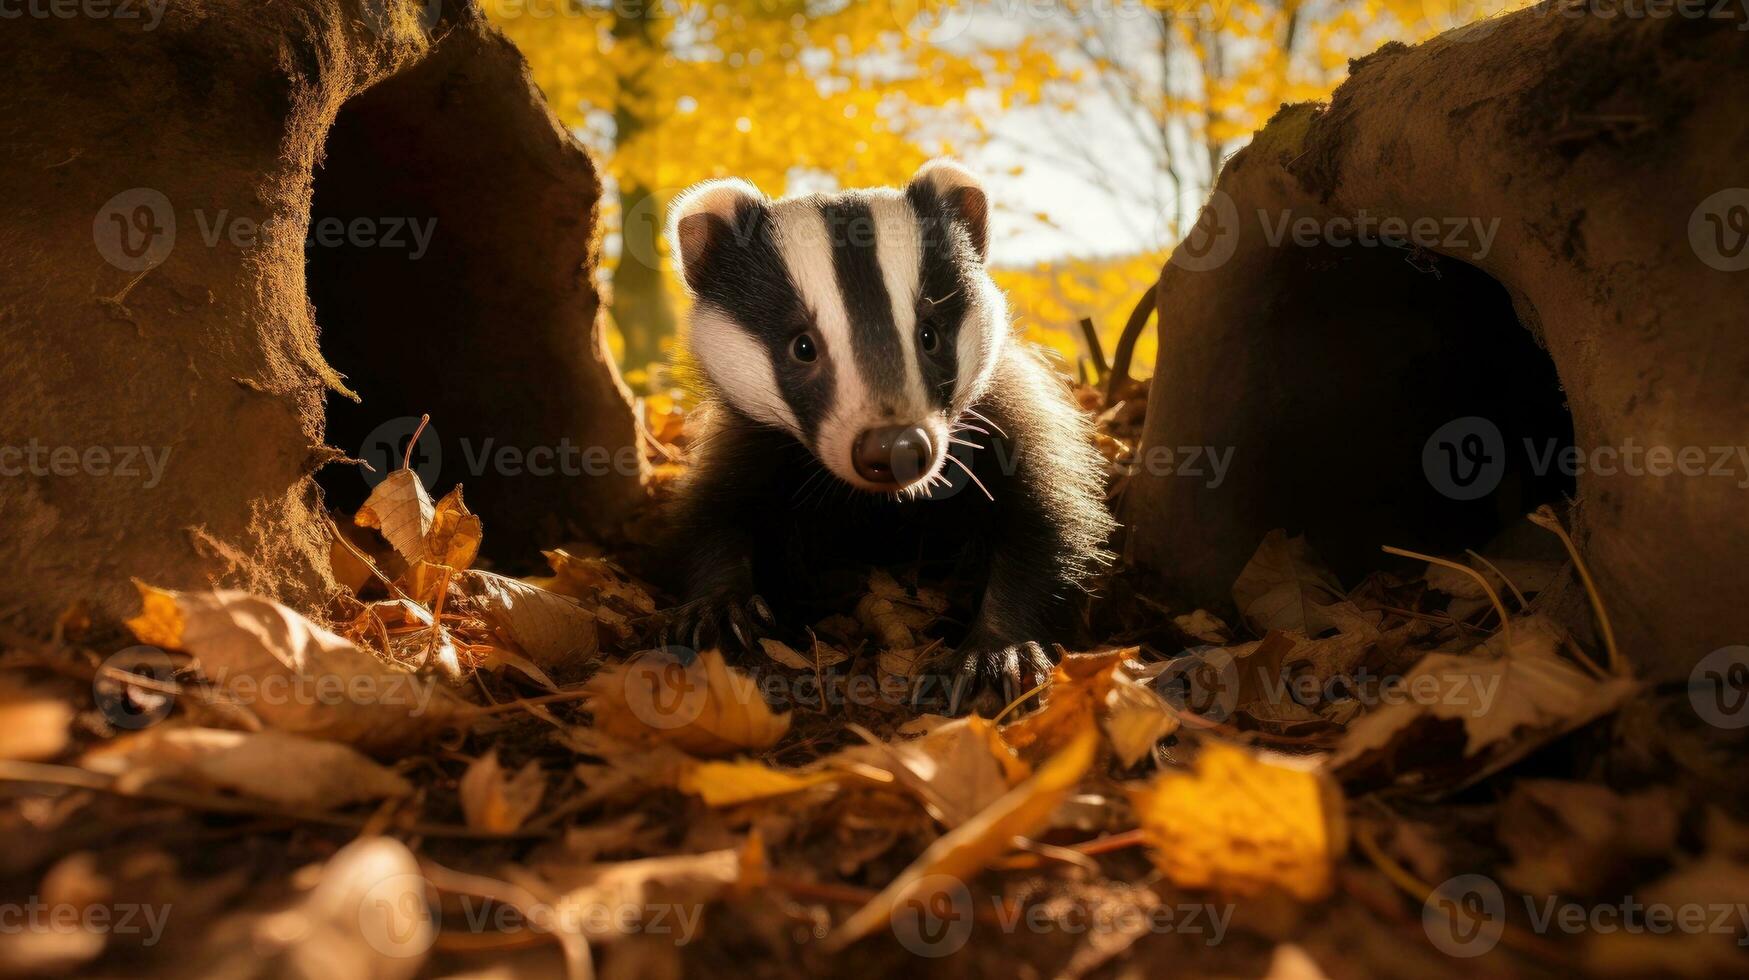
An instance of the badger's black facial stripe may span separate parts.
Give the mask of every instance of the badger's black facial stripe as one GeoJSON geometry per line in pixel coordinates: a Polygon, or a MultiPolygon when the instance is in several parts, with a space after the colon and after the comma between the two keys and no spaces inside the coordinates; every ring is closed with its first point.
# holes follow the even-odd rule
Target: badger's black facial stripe
{"type": "Polygon", "coordinates": [[[915,183],[906,192],[907,199],[917,219],[921,234],[919,323],[930,322],[936,325],[942,340],[934,355],[918,349],[920,366],[929,398],[939,408],[945,408],[950,401],[958,369],[957,339],[969,306],[974,283],[970,268],[972,246],[963,227],[929,186],[915,183]]]}
{"type": "Polygon", "coordinates": [[[866,201],[849,196],[820,204],[831,242],[833,266],[849,322],[851,345],[859,372],[877,401],[890,404],[902,401],[906,384],[904,347],[896,327],[892,304],[877,253],[877,231],[874,213],[866,201]]]}
{"type": "Polygon", "coordinates": [[[793,413],[805,440],[811,441],[822,419],[830,412],[833,400],[832,351],[825,351],[813,362],[801,363],[789,355],[794,336],[811,326],[812,318],[774,240],[774,221],[768,204],[749,201],[738,206],[730,233],[715,236],[708,251],[686,270],[698,301],[716,307],[753,336],[766,350],[777,389],[793,413]]]}

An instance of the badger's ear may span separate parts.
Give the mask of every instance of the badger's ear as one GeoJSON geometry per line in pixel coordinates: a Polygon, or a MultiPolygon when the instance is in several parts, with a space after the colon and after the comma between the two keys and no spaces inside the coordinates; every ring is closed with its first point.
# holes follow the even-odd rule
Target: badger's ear
{"type": "Polygon", "coordinates": [[[981,261],[988,258],[988,199],[976,176],[957,162],[948,158],[937,158],[923,165],[911,181],[910,188],[915,192],[927,192],[943,205],[955,219],[964,226],[981,261]]]}
{"type": "Polygon", "coordinates": [[[747,228],[746,220],[751,206],[764,203],[767,199],[755,186],[741,179],[718,179],[697,184],[681,194],[670,207],[668,233],[675,257],[684,280],[690,289],[698,290],[702,272],[711,254],[732,241],[747,228]]]}

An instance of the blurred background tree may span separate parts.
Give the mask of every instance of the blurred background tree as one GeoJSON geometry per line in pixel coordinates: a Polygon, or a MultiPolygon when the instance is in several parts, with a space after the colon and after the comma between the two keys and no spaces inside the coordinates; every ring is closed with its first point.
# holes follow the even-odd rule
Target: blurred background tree
{"type": "MultiPolygon", "coordinates": [[[[955,153],[986,174],[995,201],[993,260],[1022,330],[1072,359],[1083,352],[1077,321],[1091,317],[1110,346],[1125,314],[1198,211],[1221,165],[1282,103],[1322,98],[1346,75],[1348,61],[1389,40],[1416,41],[1528,0],[719,0],[483,0],[490,14],[521,47],[552,104],[605,165],[606,292],[628,380],[643,390],[665,387],[660,371],[685,298],[667,267],[660,221],[670,198],[694,182],[718,176],[745,176],[771,195],[902,182],[930,155],[955,153]]],[[[1154,356],[1151,338],[1136,353],[1144,372],[1154,356]]]]}

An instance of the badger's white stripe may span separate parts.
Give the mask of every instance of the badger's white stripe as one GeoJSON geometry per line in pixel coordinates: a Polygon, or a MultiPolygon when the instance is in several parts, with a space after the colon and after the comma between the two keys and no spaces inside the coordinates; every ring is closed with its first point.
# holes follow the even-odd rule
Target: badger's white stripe
{"type": "Polygon", "coordinates": [[[689,319],[688,343],[694,360],[703,366],[712,383],[721,388],[730,403],[757,421],[780,426],[800,435],[800,424],[778,385],[767,348],[724,312],[701,301],[694,306],[689,319]]]}
{"type": "Polygon", "coordinates": [[[825,219],[811,197],[780,203],[772,209],[774,234],[779,251],[802,298],[814,315],[815,323],[836,370],[835,401],[843,402],[848,382],[855,378],[849,319],[843,298],[837,286],[830,233],[825,219]]]}
{"type": "Polygon", "coordinates": [[[918,358],[916,331],[916,306],[919,291],[922,254],[921,230],[909,203],[901,192],[871,192],[869,204],[876,225],[876,253],[904,354],[907,404],[898,410],[905,421],[921,419],[929,410],[929,402],[918,358]]]}

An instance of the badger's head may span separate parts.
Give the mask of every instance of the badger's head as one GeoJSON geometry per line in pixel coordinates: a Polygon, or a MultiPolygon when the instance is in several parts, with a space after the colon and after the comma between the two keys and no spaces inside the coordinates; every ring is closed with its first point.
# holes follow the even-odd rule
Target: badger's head
{"type": "Polygon", "coordinates": [[[787,430],[843,481],[869,492],[924,492],[942,477],[949,439],[989,382],[1008,329],[1006,304],[986,271],[988,205],[985,193],[971,173],[949,160],[927,163],[904,190],[870,189],[773,201],[743,180],[713,180],[686,191],[671,208],[669,234],[684,280],[694,299],[688,339],[689,353],[724,400],[750,419],[787,430]]]}

